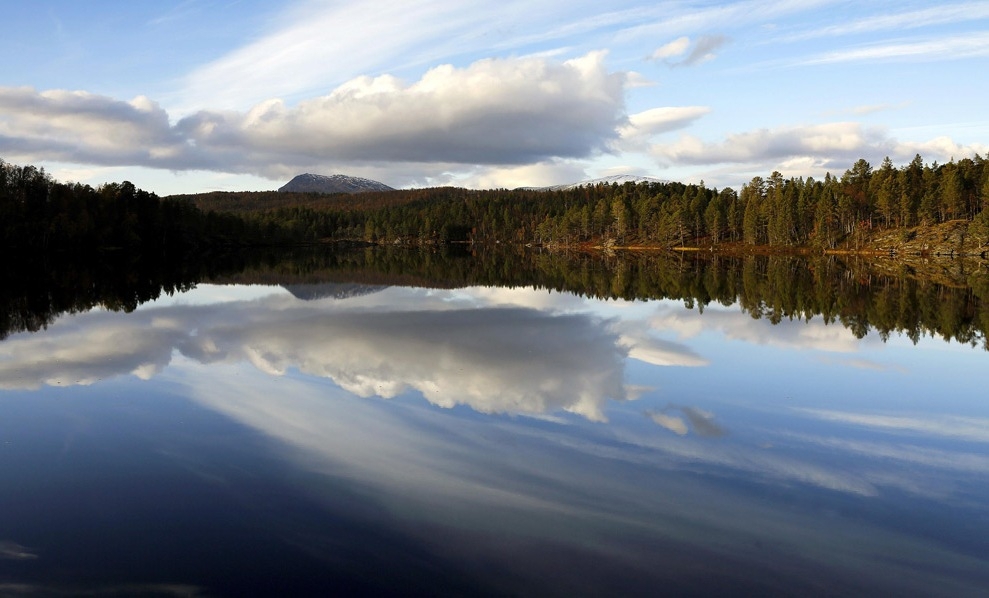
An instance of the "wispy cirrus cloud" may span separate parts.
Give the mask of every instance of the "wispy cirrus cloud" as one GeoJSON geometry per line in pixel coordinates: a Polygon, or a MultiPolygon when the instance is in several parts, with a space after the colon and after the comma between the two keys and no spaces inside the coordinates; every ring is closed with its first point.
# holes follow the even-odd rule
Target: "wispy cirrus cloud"
{"type": "Polygon", "coordinates": [[[869,459],[889,459],[939,469],[964,471],[976,474],[989,474],[989,456],[979,453],[943,450],[929,446],[922,446],[911,444],[856,440],[838,437],[787,434],[800,442],[845,452],[869,459]]]}
{"type": "Polygon", "coordinates": [[[864,34],[880,31],[900,31],[956,23],[970,23],[977,20],[989,18],[989,5],[984,2],[965,2],[897,13],[876,15],[827,26],[819,26],[808,30],[779,37],[776,41],[791,42],[817,38],[864,34]]]}
{"type": "Polygon", "coordinates": [[[985,418],[948,415],[911,415],[872,413],[863,413],[821,409],[795,409],[799,413],[821,420],[883,430],[893,432],[926,436],[937,436],[982,443],[989,442],[989,419],[985,418]]]}
{"type": "Polygon", "coordinates": [[[184,116],[208,104],[219,108],[240,110],[274,96],[291,102],[301,97],[313,97],[359,75],[419,69],[444,62],[461,64],[471,56],[540,53],[562,48],[579,49],[619,47],[638,40],[697,36],[689,61],[694,64],[709,55],[723,41],[708,33],[813,11],[837,0],[797,1],[748,0],[715,4],[696,0],[674,3],[646,3],[626,0],[605,4],[583,0],[507,1],[489,5],[468,4],[451,0],[370,0],[357,3],[317,1],[297,2],[271,20],[267,30],[258,32],[255,39],[191,71],[166,103],[184,116]]]}
{"type": "Polygon", "coordinates": [[[840,360],[822,356],[818,359],[823,363],[840,366],[844,366],[862,370],[883,371],[897,372],[903,374],[910,372],[901,366],[895,365],[890,365],[867,359],[846,359],[840,360]]]}
{"type": "Polygon", "coordinates": [[[546,0],[538,2],[510,0],[496,4],[465,3],[453,0],[370,0],[358,3],[317,1],[296,2],[271,21],[268,30],[259,32],[254,40],[196,68],[184,78],[168,104],[183,116],[209,105],[222,109],[242,110],[274,96],[289,102],[322,94],[355,77],[390,72],[414,72],[446,62],[460,66],[481,56],[514,55],[551,55],[556,48],[606,48],[611,31],[661,17],[664,12],[657,7],[613,6],[582,0],[546,0]]]}
{"type": "Polygon", "coordinates": [[[798,59],[790,64],[797,66],[823,65],[854,62],[919,61],[934,61],[978,58],[989,56],[989,30],[970,34],[916,39],[892,40],[846,48],[798,59]]]}
{"type": "Polygon", "coordinates": [[[691,2],[657,6],[653,14],[645,15],[636,22],[622,29],[616,36],[617,42],[645,38],[660,39],[715,30],[737,29],[754,23],[767,24],[797,14],[812,12],[816,9],[835,4],[837,0],[746,0],[739,2],[709,3],[705,2],[691,2]]]}
{"type": "Polygon", "coordinates": [[[863,116],[902,108],[908,105],[907,101],[894,104],[889,103],[881,104],[862,105],[851,108],[850,112],[857,116],[863,116]]]}

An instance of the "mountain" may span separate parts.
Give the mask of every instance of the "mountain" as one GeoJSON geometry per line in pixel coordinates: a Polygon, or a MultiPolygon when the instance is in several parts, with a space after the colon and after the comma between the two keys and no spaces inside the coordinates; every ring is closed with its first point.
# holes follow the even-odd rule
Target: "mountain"
{"type": "Polygon", "coordinates": [[[320,193],[357,193],[371,191],[390,191],[394,189],[380,182],[364,178],[337,174],[328,176],[305,173],[298,175],[277,190],[281,192],[320,193]]]}
{"type": "Polygon", "coordinates": [[[645,176],[640,176],[625,174],[617,174],[583,181],[574,183],[544,187],[526,187],[525,190],[550,191],[560,191],[569,190],[585,186],[595,186],[604,184],[608,185],[615,184],[622,185],[630,182],[635,184],[644,183],[668,183],[671,181],[645,176]]]}
{"type": "Polygon", "coordinates": [[[388,288],[388,286],[380,285],[372,285],[357,283],[319,283],[315,284],[282,284],[281,286],[287,290],[295,297],[302,300],[317,300],[326,298],[343,299],[368,295],[379,292],[388,288]]]}

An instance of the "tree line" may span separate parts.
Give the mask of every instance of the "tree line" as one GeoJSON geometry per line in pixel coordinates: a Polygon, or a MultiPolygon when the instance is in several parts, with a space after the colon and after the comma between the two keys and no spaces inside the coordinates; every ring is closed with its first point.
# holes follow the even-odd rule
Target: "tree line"
{"type": "Polygon", "coordinates": [[[561,190],[436,188],[363,193],[354,196],[301,194],[284,197],[274,192],[182,196],[203,208],[251,214],[267,225],[286,227],[297,240],[360,240],[376,244],[467,242],[573,246],[582,244],[675,246],[679,245],[733,243],[755,246],[800,246],[828,248],[857,241],[874,230],[934,225],[951,220],[969,220],[971,232],[989,242],[989,168],[981,156],[940,164],[925,164],[919,154],[908,164],[897,169],[887,157],[877,169],[862,158],[840,176],[827,175],[822,179],[785,177],[779,172],[753,179],[738,190],[675,182],[600,185],[561,190]]]}
{"type": "Polygon", "coordinates": [[[361,193],[355,195],[281,194],[277,192],[214,193],[160,198],[127,182],[93,186],[55,182],[42,168],[13,166],[0,160],[0,246],[40,249],[77,249],[81,247],[132,247],[144,250],[194,249],[211,246],[307,243],[342,240],[381,244],[481,243],[572,247],[587,244],[610,246],[678,246],[729,243],[755,246],[832,248],[858,242],[874,230],[928,226],[952,220],[964,220],[974,237],[989,245],[989,168],[982,156],[926,165],[918,154],[910,163],[897,169],[888,158],[876,169],[862,158],[839,177],[785,179],[780,172],[754,178],[738,190],[675,182],[634,183],[588,186],[557,190],[514,189],[476,190],[449,187],[361,193]]]}
{"type": "Polygon", "coordinates": [[[286,227],[220,212],[200,210],[191,202],[159,197],[155,194],[135,187],[132,182],[108,183],[95,188],[84,184],[56,182],[44,169],[9,164],[0,159],[0,247],[34,251],[45,251],[123,248],[146,252],[185,252],[218,246],[254,244],[288,240],[286,227]]]}

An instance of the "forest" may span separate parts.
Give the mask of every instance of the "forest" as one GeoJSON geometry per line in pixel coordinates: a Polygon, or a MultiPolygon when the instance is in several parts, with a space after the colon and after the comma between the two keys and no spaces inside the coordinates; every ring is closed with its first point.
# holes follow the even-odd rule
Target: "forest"
{"type": "Polygon", "coordinates": [[[293,241],[284,236],[282,227],[269,223],[263,227],[258,221],[220,212],[200,210],[191,202],[159,197],[155,194],[135,187],[131,182],[107,183],[96,188],[83,184],[56,182],[44,169],[9,164],[0,159],[0,247],[32,251],[82,251],[104,249],[128,249],[139,252],[180,254],[208,248],[293,241]]]}
{"type": "Polygon", "coordinates": [[[786,178],[779,172],[753,179],[738,190],[674,182],[587,186],[566,190],[471,190],[459,188],[437,188],[364,193],[354,196],[299,194],[280,198],[275,192],[214,193],[179,197],[205,209],[248,215],[268,225],[288,228],[292,238],[310,240],[355,240],[383,244],[420,244],[454,242],[528,244],[540,246],[642,246],[661,247],[733,244],[748,246],[835,248],[856,247],[874,231],[900,229],[906,238],[914,227],[928,227],[950,221],[967,221],[969,231],[983,246],[989,242],[989,168],[981,155],[943,164],[925,164],[918,154],[910,163],[897,169],[887,157],[877,169],[861,158],[839,177],[826,175],[823,179],[786,178]]]}
{"type": "Polygon", "coordinates": [[[585,186],[563,190],[514,189],[476,190],[448,187],[330,195],[269,192],[218,192],[161,198],[126,182],[93,186],[54,181],[43,169],[0,162],[0,246],[45,250],[132,247],[143,251],[187,251],[219,246],[282,245],[346,241],[359,243],[414,245],[452,243],[531,245],[549,247],[753,247],[834,249],[840,247],[856,249],[876,231],[900,230],[905,240],[921,228],[959,221],[979,249],[989,245],[989,168],[981,155],[941,164],[925,164],[918,154],[909,164],[896,168],[888,157],[877,169],[861,158],[839,177],[786,178],[779,172],[753,179],[738,190],[675,182],[585,186]]]}

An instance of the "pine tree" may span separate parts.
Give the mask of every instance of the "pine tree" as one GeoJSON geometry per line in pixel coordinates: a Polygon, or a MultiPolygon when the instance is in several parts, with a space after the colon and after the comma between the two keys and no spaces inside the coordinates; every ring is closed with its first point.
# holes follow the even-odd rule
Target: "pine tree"
{"type": "Polygon", "coordinates": [[[875,198],[876,208],[884,226],[889,227],[893,221],[898,211],[900,198],[897,179],[899,175],[894,168],[891,160],[887,155],[880,168],[873,176],[870,185],[872,194],[875,198]]]}
{"type": "Polygon", "coordinates": [[[765,187],[765,181],[760,177],[754,177],[751,182],[742,188],[742,200],[745,205],[745,209],[743,217],[743,240],[750,245],[757,245],[765,242],[765,228],[763,224],[763,207],[765,187]]]}
{"type": "Polygon", "coordinates": [[[830,249],[837,245],[839,224],[837,216],[837,202],[838,186],[830,173],[827,172],[815,210],[815,235],[819,246],[830,249]]]}

